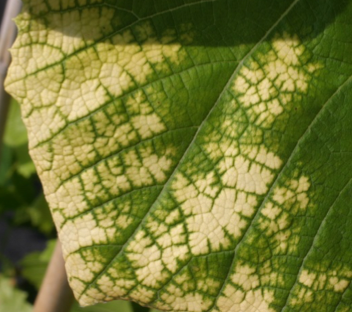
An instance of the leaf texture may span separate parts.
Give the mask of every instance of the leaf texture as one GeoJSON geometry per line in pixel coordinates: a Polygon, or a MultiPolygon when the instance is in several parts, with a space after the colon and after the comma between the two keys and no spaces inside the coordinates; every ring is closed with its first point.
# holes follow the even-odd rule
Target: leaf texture
{"type": "Polygon", "coordinates": [[[351,213],[352,171],[352,78],[351,1],[286,0],[274,1],[186,0],[160,1],[32,0],[27,2],[17,21],[19,34],[12,50],[13,60],[6,83],[7,89],[21,104],[22,114],[28,131],[31,154],[41,178],[63,247],[69,281],[76,297],[82,306],[121,298],[166,311],[276,312],[283,311],[352,311],[352,217],[351,213]]]}

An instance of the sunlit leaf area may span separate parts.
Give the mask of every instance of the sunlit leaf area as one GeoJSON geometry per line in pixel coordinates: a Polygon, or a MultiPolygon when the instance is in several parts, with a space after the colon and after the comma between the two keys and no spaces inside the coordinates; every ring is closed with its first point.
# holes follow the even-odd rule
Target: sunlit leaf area
{"type": "MultiPolygon", "coordinates": [[[[17,102],[12,99],[6,123],[6,129],[1,149],[0,182],[0,312],[32,312],[33,304],[52,254],[56,241],[56,233],[48,206],[44,198],[40,182],[28,153],[28,143],[27,134],[21,118],[19,106],[17,102]]],[[[139,312],[150,310],[125,301],[115,301],[104,304],[98,304],[91,307],[81,308],[76,301],[69,312],[139,312]]]]}
{"type": "Polygon", "coordinates": [[[115,300],[128,300],[157,310],[187,312],[352,312],[352,0],[51,0],[26,0],[22,12],[15,20],[20,32],[11,50],[13,60],[5,83],[6,89],[17,102],[11,104],[3,146],[0,176],[2,203],[1,209],[6,228],[3,246],[12,246],[17,227],[27,227],[42,237],[43,248],[14,262],[4,253],[2,286],[26,308],[25,297],[33,298],[51,253],[55,232],[52,217],[61,242],[69,283],[78,302],[87,311],[140,309],[137,305],[115,300]],[[19,117],[21,110],[24,126],[19,117]]]}

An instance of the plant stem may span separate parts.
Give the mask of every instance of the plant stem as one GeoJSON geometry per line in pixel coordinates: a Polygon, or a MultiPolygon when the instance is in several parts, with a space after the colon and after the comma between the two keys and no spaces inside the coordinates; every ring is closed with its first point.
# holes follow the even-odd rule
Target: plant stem
{"type": "MultiPolygon", "coordinates": [[[[1,25],[0,42],[0,142],[2,142],[2,139],[5,127],[7,115],[8,108],[10,100],[10,96],[6,93],[3,86],[9,64],[11,59],[10,54],[8,50],[11,46],[14,40],[16,33],[16,28],[15,23],[11,20],[20,12],[21,6],[21,0],[7,0],[6,6],[3,17],[1,25]]],[[[1,154],[1,144],[0,145],[0,156],[1,154]]]]}
{"type": "Polygon", "coordinates": [[[67,279],[61,247],[59,240],[57,240],[56,246],[38,295],[34,304],[34,308],[33,312],[68,312],[70,309],[74,300],[73,294],[68,284],[67,279]]]}

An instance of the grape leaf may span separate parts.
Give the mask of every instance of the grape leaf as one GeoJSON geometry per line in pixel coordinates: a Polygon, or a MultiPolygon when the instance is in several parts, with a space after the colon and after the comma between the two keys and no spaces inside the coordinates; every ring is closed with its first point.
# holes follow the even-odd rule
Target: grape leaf
{"type": "Polygon", "coordinates": [[[41,179],[61,240],[70,284],[81,306],[121,298],[166,311],[266,311],[351,311],[352,301],[352,217],[351,212],[352,196],[352,104],[352,39],[351,35],[352,1],[284,0],[277,1],[239,0],[138,0],[134,1],[92,0],[27,0],[21,15],[16,20],[20,33],[11,51],[13,60],[6,83],[7,89],[21,104],[22,113],[29,137],[30,152],[41,179]]]}

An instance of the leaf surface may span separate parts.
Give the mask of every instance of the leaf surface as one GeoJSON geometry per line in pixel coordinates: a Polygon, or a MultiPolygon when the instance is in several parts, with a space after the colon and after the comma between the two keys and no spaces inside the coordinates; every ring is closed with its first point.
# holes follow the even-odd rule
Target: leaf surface
{"type": "Polygon", "coordinates": [[[81,306],[118,298],[132,300],[161,310],[184,311],[242,311],[246,312],[303,311],[351,311],[352,301],[352,218],[351,213],[352,193],[352,104],[352,41],[351,34],[352,1],[285,0],[265,2],[252,0],[96,1],[51,1],[37,0],[28,2],[17,21],[19,35],[12,50],[13,60],[6,83],[7,89],[21,104],[22,114],[28,131],[31,154],[41,179],[62,242],[70,284],[81,306]]]}

